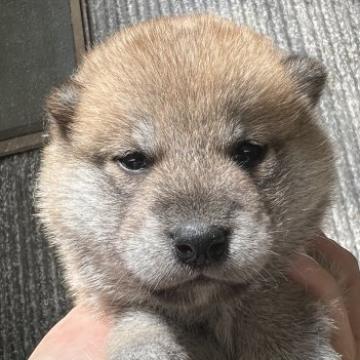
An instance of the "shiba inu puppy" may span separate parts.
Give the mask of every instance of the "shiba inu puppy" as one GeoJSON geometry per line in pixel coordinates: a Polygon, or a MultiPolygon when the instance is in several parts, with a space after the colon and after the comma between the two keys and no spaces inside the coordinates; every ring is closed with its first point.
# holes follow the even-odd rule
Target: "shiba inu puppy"
{"type": "Polygon", "coordinates": [[[284,275],[290,256],[304,247],[305,241],[313,236],[328,204],[334,177],[332,149],[317,119],[316,108],[326,77],[324,67],[313,59],[287,54],[274,46],[268,38],[210,14],[159,19],[139,24],[116,34],[87,54],[81,66],[66,84],[53,91],[47,102],[49,125],[49,142],[44,149],[38,191],[40,216],[51,241],[56,247],[66,272],[66,279],[77,303],[88,303],[99,312],[110,314],[115,322],[109,345],[109,359],[246,360],[333,360],[341,358],[331,348],[329,340],[330,322],[326,310],[284,275]]]}

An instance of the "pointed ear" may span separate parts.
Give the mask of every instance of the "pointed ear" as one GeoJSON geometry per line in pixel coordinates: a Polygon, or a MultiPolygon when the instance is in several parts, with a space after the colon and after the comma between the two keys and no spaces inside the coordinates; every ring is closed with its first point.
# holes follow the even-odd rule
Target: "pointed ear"
{"type": "Polygon", "coordinates": [[[58,88],[53,89],[46,101],[46,110],[50,135],[51,136],[58,134],[65,138],[67,138],[71,130],[74,119],[75,110],[79,100],[81,87],[75,80],[70,79],[58,88]]]}
{"type": "Polygon", "coordinates": [[[297,85],[299,89],[303,94],[307,95],[310,100],[312,105],[316,105],[318,102],[326,82],[327,75],[325,67],[318,61],[314,59],[305,56],[297,55],[290,55],[283,60],[283,63],[286,69],[297,85]]]}

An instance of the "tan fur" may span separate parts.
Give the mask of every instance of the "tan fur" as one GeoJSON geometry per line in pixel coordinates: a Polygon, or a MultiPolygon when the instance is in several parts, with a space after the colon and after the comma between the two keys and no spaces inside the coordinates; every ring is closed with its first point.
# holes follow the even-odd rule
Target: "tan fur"
{"type": "Polygon", "coordinates": [[[114,332],[110,359],[156,359],[163,355],[165,359],[337,359],[328,342],[329,320],[321,309],[298,288],[285,280],[284,271],[290,255],[302,248],[306,239],[316,231],[328,202],[334,173],[331,146],[316,120],[315,105],[322,86],[322,69],[314,62],[284,61],[288,55],[274,47],[269,39],[248,29],[216,17],[204,15],[161,19],[140,24],[118,33],[89,53],[65,90],[55,91],[48,101],[50,121],[50,142],[44,150],[39,185],[39,209],[44,226],[61,256],[68,282],[77,302],[88,302],[98,310],[112,313],[119,330],[114,332]],[[192,219],[213,224],[225,224],[233,229],[229,258],[224,264],[204,271],[214,282],[206,285],[187,282],[198,274],[175,262],[167,233],[173,226],[192,219]],[[241,139],[268,145],[267,157],[250,173],[240,168],[229,156],[230,145],[241,139]],[[154,156],[154,165],[140,174],[128,174],[113,159],[125,151],[140,149],[154,156]],[[150,328],[164,334],[159,340],[153,340],[150,328]],[[233,284],[251,283],[243,292],[233,284]]]}

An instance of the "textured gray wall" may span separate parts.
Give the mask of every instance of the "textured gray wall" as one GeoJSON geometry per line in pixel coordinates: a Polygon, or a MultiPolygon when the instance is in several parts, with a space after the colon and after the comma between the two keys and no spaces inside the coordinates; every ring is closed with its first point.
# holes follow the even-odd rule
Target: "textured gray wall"
{"type": "MultiPolygon", "coordinates": [[[[191,11],[202,11],[207,9],[232,19],[238,23],[245,23],[257,30],[271,36],[282,48],[297,52],[305,52],[322,60],[330,71],[329,83],[320,106],[323,117],[323,123],[334,141],[338,153],[339,185],[336,203],[329,217],[327,228],[332,236],[359,257],[360,247],[359,195],[360,163],[360,92],[359,88],[360,74],[360,41],[358,36],[360,28],[360,3],[356,0],[276,0],[272,1],[260,0],[185,0],[179,1],[89,0],[84,12],[90,17],[86,23],[88,41],[98,42],[117,29],[158,15],[181,14],[191,11]]],[[[0,160],[0,250],[0,322],[1,326],[0,355],[3,350],[3,359],[25,359],[30,350],[53,323],[66,311],[67,305],[59,278],[59,270],[55,269],[53,253],[49,250],[34,220],[32,202],[35,174],[38,168],[39,152],[35,151],[0,160]]]]}
{"type": "Polygon", "coordinates": [[[67,310],[70,304],[66,301],[64,289],[61,282],[60,268],[55,264],[54,253],[49,248],[35,220],[33,202],[35,179],[39,164],[39,150],[33,151],[0,159],[0,303],[0,360],[14,359],[18,360],[25,359],[42,336],[67,310]]]}

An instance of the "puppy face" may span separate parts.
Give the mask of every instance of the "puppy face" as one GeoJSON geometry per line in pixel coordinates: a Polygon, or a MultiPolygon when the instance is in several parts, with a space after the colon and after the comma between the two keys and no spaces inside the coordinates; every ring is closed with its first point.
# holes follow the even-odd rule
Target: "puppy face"
{"type": "Polygon", "coordinates": [[[94,295],[107,303],[157,301],[166,304],[200,305],[246,291],[248,285],[260,283],[275,271],[279,271],[289,255],[314,233],[327,203],[333,175],[330,146],[314,119],[314,109],[325,80],[324,68],[313,60],[288,56],[273,48],[268,39],[224,20],[208,16],[163,19],[138,25],[114,36],[89,54],[77,74],[63,87],[54,91],[48,101],[50,141],[44,150],[39,186],[39,209],[44,225],[60,252],[72,288],[80,297],[94,295]]]}

